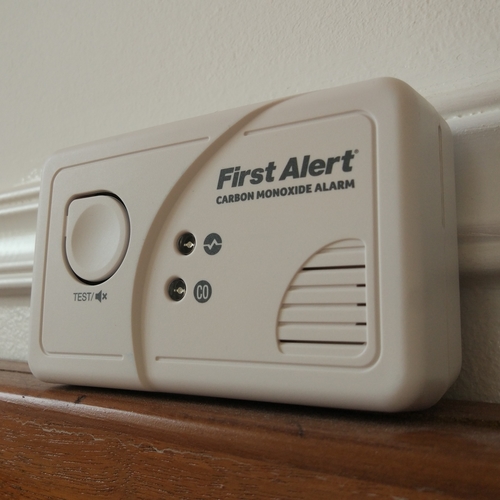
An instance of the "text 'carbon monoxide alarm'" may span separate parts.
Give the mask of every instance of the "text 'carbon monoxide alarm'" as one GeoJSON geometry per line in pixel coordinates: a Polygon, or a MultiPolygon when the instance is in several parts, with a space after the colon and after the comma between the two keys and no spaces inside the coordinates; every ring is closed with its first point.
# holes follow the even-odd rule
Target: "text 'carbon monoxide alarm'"
{"type": "Polygon", "coordinates": [[[424,99],[404,83],[393,79],[381,79],[277,100],[157,127],[63,151],[48,159],[42,179],[33,286],[30,366],[36,377],[53,382],[381,411],[420,409],[434,404],[457,378],[461,363],[455,194],[451,133],[446,123],[424,99]]]}

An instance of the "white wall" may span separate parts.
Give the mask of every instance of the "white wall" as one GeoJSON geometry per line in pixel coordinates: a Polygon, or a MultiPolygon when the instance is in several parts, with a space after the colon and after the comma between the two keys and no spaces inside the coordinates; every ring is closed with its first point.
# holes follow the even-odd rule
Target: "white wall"
{"type": "MultiPolygon", "coordinates": [[[[401,77],[426,97],[479,88],[494,88],[500,80],[500,2],[496,0],[181,0],[102,0],[68,1],[0,0],[0,193],[36,183],[44,159],[57,149],[162,123],[288,95],[381,76],[401,77]]],[[[463,285],[465,353],[465,377],[454,389],[455,396],[500,401],[500,371],[493,368],[500,358],[500,328],[497,311],[500,306],[500,285],[492,278],[488,282],[473,280],[463,285]],[[490,348],[487,354],[484,342],[480,355],[473,355],[472,337],[482,339],[486,334],[490,348]],[[475,319],[486,300],[489,308],[480,326],[475,319]],[[488,359],[486,372],[478,364],[485,355],[488,359]]],[[[0,357],[26,358],[28,305],[25,297],[0,298],[0,357]]]]}
{"type": "Polygon", "coordinates": [[[57,149],[127,131],[291,94],[329,87],[378,76],[396,76],[406,81],[424,95],[428,95],[500,80],[500,6],[498,0],[297,0],[163,0],[72,0],[0,0],[0,191],[37,177],[44,159],[57,149]]]}

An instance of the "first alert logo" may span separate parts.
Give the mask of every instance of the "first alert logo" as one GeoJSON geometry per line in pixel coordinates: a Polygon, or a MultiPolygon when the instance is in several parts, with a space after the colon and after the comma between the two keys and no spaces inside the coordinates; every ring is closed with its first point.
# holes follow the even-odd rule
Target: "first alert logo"
{"type": "MultiPolygon", "coordinates": [[[[353,150],[346,150],[343,156],[330,157],[325,160],[321,159],[310,161],[310,155],[305,155],[302,160],[300,168],[297,157],[291,157],[288,161],[277,180],[282,181],[289,179],[298,179],[310,176],[314,177],[331,174],[335,164],[342,164],[342,172],[351,172],[353,168],[351,162],[359,151],[355,149],[353,155],[353,150]]],[[[218,190],[227,187],[235,188],[244,186],[247,179],[251,185],[257,185],[263,182],[270,183],[276,180],[275,176],[276,166],[274,160],[265,168],[242,170],[240,166],[221,169],[217,186],[218,190]]],[[[294,186],[255,191],[219,196],[216,199],[217,204],[231,203],[256,199],[312,193],[313,189],[313,184],[303,184],[294,186]]],[[[317,183],[313,192],[318,192],[352,188],[356,187],[353,179],[317,183]]]]}

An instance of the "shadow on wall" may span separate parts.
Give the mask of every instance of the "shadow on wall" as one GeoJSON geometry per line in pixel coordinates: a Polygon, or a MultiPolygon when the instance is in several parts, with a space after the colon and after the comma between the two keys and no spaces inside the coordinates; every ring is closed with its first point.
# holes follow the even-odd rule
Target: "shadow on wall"
{"type": "Polygon", "coordinates": [[[500,307],[500,274],[484,276],[472,276],[462,275],[460,284],[463,358],[461,375],[446,395],[446,398],[500,403],[500,307]]]}

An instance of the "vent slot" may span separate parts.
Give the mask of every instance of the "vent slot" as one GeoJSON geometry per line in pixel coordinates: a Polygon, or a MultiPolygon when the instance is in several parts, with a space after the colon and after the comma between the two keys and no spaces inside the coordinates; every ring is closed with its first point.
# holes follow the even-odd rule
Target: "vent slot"
{"type": "Polygon", "coordinates": [[[284,297],[278,320],[278,337],[281,351],[288,353],[320,355],[334,355],[357,356],[365,349],[367,341],[366,255],[364,242],[357,240],[342,240],[322,249],[310,258],[292,282],[284,297]]]}

